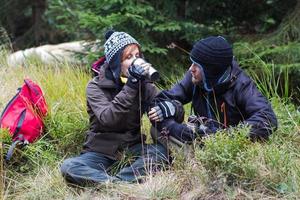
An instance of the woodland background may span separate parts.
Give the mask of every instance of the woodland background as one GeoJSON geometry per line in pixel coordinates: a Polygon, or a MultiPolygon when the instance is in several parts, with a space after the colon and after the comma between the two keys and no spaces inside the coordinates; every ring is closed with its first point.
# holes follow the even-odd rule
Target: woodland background
{"type": "MultiPolygon", "coordinates": [[[[10,164],[1,160],[1,194],[4,199],[298,199],[300,195],[300,113],[299,109],[300,97],[300,0],[225,0],[221,1],[177,0],[154,1],[150,0],[22,0],[0,0],[0,111],[4,108],[9,99],[13,96],[25,77],[29,77],[39,83],[43,88],[50,110],[45,122],[47,129],[43,137],[37,142],[18,151],[10,164]],[[168,88],[180,79],[190,64],[188,56],[183,50],[190,51],[194,42],[209,35],[223,35],[233,44],[235,56],[241,66],[257,84],[258,88],[271,102],[279,121],[279,127],[267,143],[251,143],[246,137],[247,129],[238,128],[233,130],[233,134],[229,136],[221,132],[205,141],[205,148],[201,148],[195,143],[195,158],[186,161],[180,151],[176,156],[170,169],[156,176],[149,175],[146,182],[142,184],[108,184],[87,188],[75,188],[67,186],[59,172],[59,164],[67,157],[77,155],[81,150],[88,124],[88,117],[86,111],[85,88],[88,81],[91,77],[90,64],[103,54],[104,33],[111,28],[115,30],[128,32],[140,42],[146,58],[159,70],[162,76],[157,85],[162,88],[168,88]],[[96,41],[100,51],[92,51],[87,47],[89,53],[76,55],[78,59],[88,61],[78,67],[65,61],[47,65],[35,58],[29,58],[26,66],[9,67],[5,57],[15,51],[45,44],[55,44],[77,40],[96,41]]],[[[6,130],[1,130],[1,155],[5,154],[11,142],[6,130]]],[[[124,155],[124,159],[115,166],[115,170],[132,160],[124,155]]],[[[145,117],[143,131],[149,132],[149,123],[145,117]]]]}

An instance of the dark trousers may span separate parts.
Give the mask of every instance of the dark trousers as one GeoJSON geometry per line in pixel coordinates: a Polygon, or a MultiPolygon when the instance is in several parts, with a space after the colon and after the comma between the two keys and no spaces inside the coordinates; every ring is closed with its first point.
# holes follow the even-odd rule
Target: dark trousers
{"type": "Polygon", "coordinates": [[[100,153],[94,152],[87,152],[75,157],[67,159],[62,163],[61,168],[61,172],[68,182],[79,185],[84,185],[87,183],[98,183],[112,181],[121,181],[132,182],[137,181],[140,177],[159,169],[164,165],[168,163],[168,157],[166,148],[160,144],[155,144],[147,145],[138,144],[131,147],[127,150],[127,153],[132,154],[135,158],[134,162],[130,165],[123,168],[114,176],[109,175],[108,170],[116,161],[100,153]]]}

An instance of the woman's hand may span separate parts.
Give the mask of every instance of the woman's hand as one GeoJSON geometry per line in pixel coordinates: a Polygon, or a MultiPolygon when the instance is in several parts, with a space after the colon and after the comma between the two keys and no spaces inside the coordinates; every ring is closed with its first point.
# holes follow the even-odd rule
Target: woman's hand
{"type": "Polygon", "coordinates": [[[151,65],[152,64],[148,63],[142,59],[137,59],[137,60],[133,62],[133,64],[129,67],[128,71],[129,75],[133,77],[138,80],[144,80],[149,73],[149,68],[150,70],[151,65]]]}
{"type": "Polygon", "coordinates": [[[157,104],[157,106],[152,107],[148,113],[148,116],[151,121],[158,122],[162,121],[167,118],[172,117],[174,117],[176,112],[176,108],[172,102],[170,101],[162,101],[157,104]]]}

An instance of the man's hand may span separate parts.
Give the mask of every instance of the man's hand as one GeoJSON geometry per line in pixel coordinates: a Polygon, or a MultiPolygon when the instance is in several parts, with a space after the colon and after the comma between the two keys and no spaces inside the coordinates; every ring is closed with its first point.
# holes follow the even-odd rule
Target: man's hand
{"type": "Polygon", "coordinates": [[[157,104],[157,106],[151,108],[149,112],[148,111],[148,116],[150,120],[151,121],[156,122],[160,122],[167,118],[172,117],[174,117],[176,112],[176,108],[172,102],[168,101],[162,101],[157,104]]]}
{"type": "Polygon", "coordinates": [[[218,128],[219,127],[217,127],[212,123],[209,123],[205,124],[200,124],[197,129],[196,132],[197,130],[198,135],[202,136],[200,137],[205,137],[209,135],[215,134],[217,132],[218,128]]]}

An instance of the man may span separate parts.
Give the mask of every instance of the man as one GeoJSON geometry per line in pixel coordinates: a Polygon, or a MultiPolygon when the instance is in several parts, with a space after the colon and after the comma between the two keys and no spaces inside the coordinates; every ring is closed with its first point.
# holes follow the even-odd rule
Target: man
{"type": "Polygon", "coordinates": [[[149,118],[158,129],[159,133],[163,130],[182,142],[194,140],[198,136],[204,136],[213,134],[218,130],[243,123],[251,126],[249,137],[253,140],[265,140],[277,126],[277,120],[269,102],[266,99],[258,90],[252,80],[243,72],[234,59],[231,45],[221,36],[212,36],[196,42],[190,54],[192,64],[182,80],[169,90],[162,91],[154,100],[154,105],[148,113],[149,118]],[[197,127],[191,128],[174,120],[174,116],[178,114],[178,106],[177,101],[186,104],[192,101],[192,108],[196,116],[191,120],[197,127]]]}

